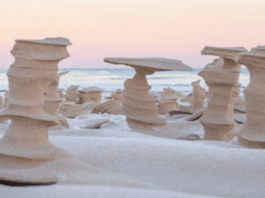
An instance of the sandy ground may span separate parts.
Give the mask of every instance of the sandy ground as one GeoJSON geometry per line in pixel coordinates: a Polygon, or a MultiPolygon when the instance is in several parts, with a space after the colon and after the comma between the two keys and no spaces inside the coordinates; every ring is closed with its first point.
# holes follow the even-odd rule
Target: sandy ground
{"type": "MultiPolygon", "coordinates": [[[[179,140],[175,138],[191,134],[196,134],[202,137],[203,129],[198,121],[189,122],[184,119],[170,120],[166,126],[140,129],[131,129],[127,124],[123,115],[87,115],[69,120],[70,129],[58,131],[49,131],[50,141],[57,146],[66,150],[73,155],[75,159],[63,160],[50,164],[45,167],[59,176],[59,184],[43,187],[29,187],[23,188],[0,186],[0,197],[95,197],[203,197],[264,197],[265,191],[265,170],[264,165],[265,159],[264,150],[244,148],[237,144],[236,138],[229,142],[205,141],[191,141],[179,140]],[[99,129],[83,129],[88,125],[99,119],[110,119],[99,129]]],[[[0,124],[0,134],[3,135],[9,124],[0,124]]],[[[236,128],[240,129],[243,125],[236,124],[236,128]]]]}

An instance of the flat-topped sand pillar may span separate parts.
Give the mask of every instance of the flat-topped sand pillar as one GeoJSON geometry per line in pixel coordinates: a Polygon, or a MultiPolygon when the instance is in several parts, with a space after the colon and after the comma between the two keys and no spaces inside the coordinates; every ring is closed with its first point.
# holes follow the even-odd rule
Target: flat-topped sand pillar
{"type": "Polygon", "coordinates": [[[228,140],[228,134],[234,127],[235,123],[233,117],[233,113],[235,97],[234,91],[239,79],[240,69],[241,71],[241,65],[237,63],[239,53],[248,51],[245,48],[239,47],[230,48],[228,47],[221,48],[217,47],[205,47],[202,51],[202,55],[213,55],[221,57],[223,60],[223,64],[218,64],[222,62],[217,60],[215,66],[206,66],[198,75],[203,77],[210,90],[210,97],[206,108],[204,114],[200,120],[200,121],[204,128],[205,132],[204,139],[207,140],[228,140]]]}
{"type": "MultiPolygon", "coordinates": [[[[49,85],[57,78],[58,64],[62,59],[69,57],[66,47],[71,44],[68,39],[60,38],[47,38],[43,40],[17,40],[15,45],[11,52],[15,58],[15,62],[11,65],[7,73],[9,84],[9,90],[10,90],[7,107],[0,111],[0,117],[6,117],[12,120],[11,124],[0,141],[0,181],[17,182],[35,184],[49,184],[57,182],[57,178],[51,173],[44,171],[34,171],[35,167],[50,161],[53,161],[58,159],[71,157],[71,154],[51,144],[48,138],[48,128],[58,124],[58,119],[53,115],[49,115],[43,111],[44,99],[44,94],[48,89],[49,85]]],[[[52,92],[57,92],[52,85],[52,92]]]]}
{"type": "Polygon", "coordinates": [[[238,62],[246,66],[249,71],[250,75],[250,79],[249,84],[244,90],[245,99],[245,103],[247,118],[246,123],[243,129],[242,129],[237,132],[238,136],[239,143],[243,144],[250,147],[259,148],[265,148],[265,87],[265,46],[260,46],[251,49],[248,53],[240,53],[238,62]]]}
{"type": "Polygon", "coordinates": [[[192,71],[192,68],[184,64],[178,60],[159,58],[105,58],[104,61],[109,63],[116,64],[122,64],[134,68],[136,72],[135,76],[131,79],[126,80],[124,84],[124,89],[123,93],[122,106],[123,113],[127,118],[127,122],[151,125],[153,126],[166,125],[166,120],[159,117],[158,108],[156,104],[157,100],[149,95],[149,91],[151,88],[147,81],[146,75],[151,75],[158,71],[192,71]]]}

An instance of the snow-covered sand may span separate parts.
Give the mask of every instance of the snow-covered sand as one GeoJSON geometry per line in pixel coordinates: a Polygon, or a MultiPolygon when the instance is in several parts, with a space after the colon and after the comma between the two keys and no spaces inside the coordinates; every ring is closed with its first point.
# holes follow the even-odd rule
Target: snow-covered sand
{"type": "MultiPolygon", "coordinates": [[[[89,114],[69,119],[70,129],[58,131],[49,131],[50,141],[54,144],[68,151],[80,162],[79,169],[63,174],[63,166],[59,178],[59,183],[51,186],[41,187],[29,187],[23,188],[0,186],[0,197],[101,197],[190,197],[263,197],[265,193],[264,165],[265,159],[264,150],[244,148],[236,144],[236,139],[229,142],[205,141],[194,141],[176,140],[177,137],[193,134],[203,135],[203,129],[198,121],[188,122],[184,118],[170,121],[163,127],[156,127],[149,129],[130,129],[123,115],[89,114]],[[98,120],[110,120],[103,124],[100,129],[83,129],[98,120]]],[[[1,135],[2,136],[9,124],[0,124],[1,135]]],[[[236,125],[237,130],[244,125],[236,125]]],[[[71,166],[70,160],[67,166],[71,166]]]]}

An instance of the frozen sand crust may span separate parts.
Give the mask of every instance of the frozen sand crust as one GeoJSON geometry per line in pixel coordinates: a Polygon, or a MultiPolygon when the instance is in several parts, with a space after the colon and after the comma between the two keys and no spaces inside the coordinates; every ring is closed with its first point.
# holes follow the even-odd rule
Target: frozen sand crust
{"type": "Polygon", "coordinates": [[[159,189],[188,193],[230,197],[261,197],[265,194],[264,184],[265,186],[264,174],[265,170],[264,165],[264,150],[237,148],[229,143],[225,142],[210,142],[206,141],[192,142],[175,140],[171,140],[163,138],[152,138],[148,139],[132,138],[86,137],[70,137],[50,136],[51,142],[73,154],[78,159],[93,166],[109,172],[116,173],[127,176],[129,178],[154,185],[159,189]]]}
{"type": "Polygon", "coordinates": [[[26,188],[12,188],[12,192],[8,187],[0,188],[0,194],[8,195],[9,198],[17,198],[18,196],[22,197],[33,198],[67,198],[80,197],[103,198],[135,198],[218,198],[214,196],[196,195],[182,193],[168,192],[159,191],[142,189],[124,188],[120,188],[100,186],[71,186],[55,185],[57,186],[43,187],[30,188],[24,189],[26,188]]]}

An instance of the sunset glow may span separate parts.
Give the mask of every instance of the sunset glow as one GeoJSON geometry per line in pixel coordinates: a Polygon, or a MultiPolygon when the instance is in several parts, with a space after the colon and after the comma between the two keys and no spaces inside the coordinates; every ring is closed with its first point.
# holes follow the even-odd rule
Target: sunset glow
{"type": "Polygon", "coordinates": [[[102,61],[104,57],[118,56],[127,57],[159,57],[179,59],[193,67],[203,67],[215,57],[200,56],[200,52],[204,46],[241,46],[249,49],[258,45],[264,45],[265,22],[265,16],[264,12],[265,4],[264,0],[148,0],[47,0],[43,1],[27,0],[9,0],[0,2],[0,29],[1,33],[0,42],[0,68],[8,68],[14,59],[10,53],[16,39],[42,39],[46,37],[66,37],[74,44],[68,48],[71,56],[60,64],[61,68],[115,67],[102,61]]]}

